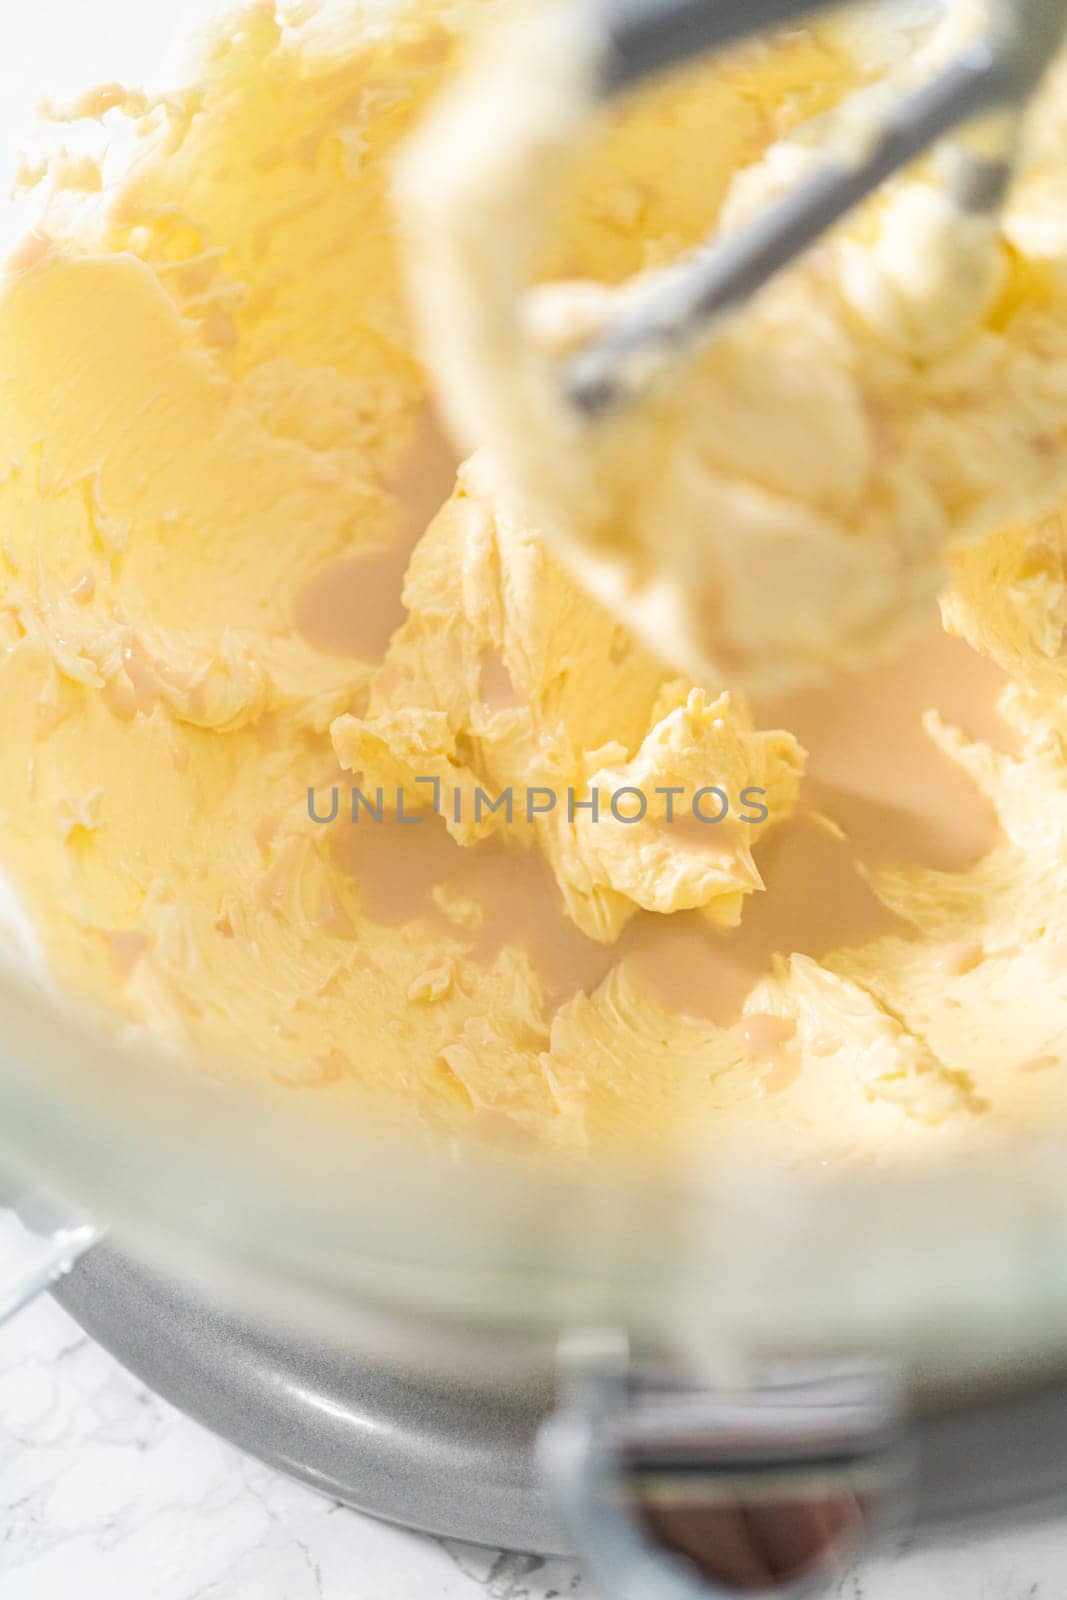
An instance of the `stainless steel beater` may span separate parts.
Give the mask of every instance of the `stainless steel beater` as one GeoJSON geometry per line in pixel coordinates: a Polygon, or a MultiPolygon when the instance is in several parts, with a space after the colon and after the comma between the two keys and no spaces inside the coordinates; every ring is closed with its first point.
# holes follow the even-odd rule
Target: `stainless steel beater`
{"type": "MultiPolygon", "coordinates": [[[[1014,167],[1018,128],[1027,106],[1067,31],[1067,0],[986,0],[984,24],[977,37],[940,71],[879,116],[856,154],[831,154],[804,182],[743,229],[694,253],[685,264],[661,275],[619,310],[598,338],[570,361],[565,373],[566,390],[578,410],[592,416],[622,401],[640,385],[649,366],[699,341],[718,317],[742,303],[877,188],[946,135],[991,114],[999,114],[995,139],[961,152],[951,180],[951,194],[963,214],[996,211],[1009,185],[1014,167]]],[[[834,0],[604,0],[602,18],[604,45],[598,92],[605,100],[686,60],[828,8],[834,0]]]]}

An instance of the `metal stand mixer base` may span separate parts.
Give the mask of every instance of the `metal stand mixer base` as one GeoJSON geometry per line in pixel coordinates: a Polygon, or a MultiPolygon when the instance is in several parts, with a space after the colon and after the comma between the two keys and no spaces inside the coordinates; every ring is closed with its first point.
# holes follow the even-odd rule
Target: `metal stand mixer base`
{"type": "MultiPolygon", "coordinates": [[[[516,1380],[514,1392],[482,1393],[416,1372],[399,1352],[387,1361],[269,1335],[217,1310],[110,1250],[96,1247],[54,1291],[57,1298],[89,1334],[146,1384],[189,1416],[246,1452],[349,1506],[412,1529],[489,1546],[549,1555],[569,1553],[537,1471],[534,1454],[536,1433],[553,1408],[552,1388],[516,1380]]],[[[919,1533],[936,1535],[952,1524],[1067,1510],[1067,1385],[1060,1377],[914,1419],[919,1468],[915,1507],[919,1533]]]]}
{"type": "Polygon", "coordinates": [[[537,1475],[533,1449],[536,1432],[552,1404],[550,1388],[540,1395],[517,1394],[513,1401],[488,1400],[458,1385],[432,1384],[397,1363],[385,1370],[367,1360],[272,1337],[187,1296],[181,1289],[114,1253],[98,1248],[82,1260],[53,1293],[87,1333],[151,1388],[190,1417],[253,1456],[352,1507],[417,1530],[480,1544],[547,1555],[564,1553],[564,1543],[537,1475]]]}

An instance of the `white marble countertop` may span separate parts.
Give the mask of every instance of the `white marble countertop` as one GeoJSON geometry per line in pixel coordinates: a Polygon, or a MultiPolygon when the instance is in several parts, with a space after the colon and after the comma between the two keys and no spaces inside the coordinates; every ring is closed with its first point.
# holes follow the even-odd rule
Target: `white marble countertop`
{"type": "MultiPolygon", "coordinates": [[[[3,1600],[576,1600],[596,1600],[573,1565],[419,1538],[349,1512],[243,1457],[157,1399],[82,1334],[58,1306],[44,1301],[0,1331],[0,1595],[3,1600]]],[[[1060,1520],[876,1561],[841,1583],[835,1600],[1062,1600],[1067,1593],[1067,1507],[1060,1520]]]]}

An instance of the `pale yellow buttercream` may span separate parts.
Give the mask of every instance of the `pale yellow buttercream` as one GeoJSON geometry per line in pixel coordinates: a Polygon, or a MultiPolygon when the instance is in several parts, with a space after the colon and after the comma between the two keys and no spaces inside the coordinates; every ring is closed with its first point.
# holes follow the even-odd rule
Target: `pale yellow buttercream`
{"type": "MultiPolygon", "coordinates": [[[[992,853],[953,871],[882,861],[848,870],[901,919],[816,956],[783,951],[759,973],[740,1022],[653,985],[639,955],[664,932],[695,944],[714,987],[720,946],[764,898],[763,871],[790,819],[841,845],[801,785],[804,750],[725,683],[679,675],[584,591],[515,500],[500,452],[478,451],[414,551],[403,593],[371,594],[390,641],[328,638],[310,624],[305,597],[370,584],[416,535],[404,464],[425,434],[430,385],[406,305],[403,236],[390,199],[395,154],[499,3],[404,7],[389,27],[370,27],[355,5],[245,6],[203,40],[186,88],[156,99],[111,86],[58,114],[129,121],[139,137],[119,183],[96,185],[83,167],[30,171],[56,190],[0,286],[0,855],[60,981],[201,1059],[212,1056],[279,1092],[315,1085],[353,1118],[368,1101],[434,1133],[471,1132],[518,1148],[704,1150],[755,1132],[786,1139],[808,1157],[934,1150],[1059,1113],[1067,1036],[1067,768],[1061,751],[1063,538],[1056,511],[1032,524],[1010,480],[1003,484],[1004,530],[959,555],[944,607],[952,625],[1017,680],[1006,701],[1018,743],[1010,754],[933,720],[929,735],[996,808],[1001,828],[992,853]],[[556,811],[514,824],[468,805],[477,789],[690,790],[704,783],[766,791],[767,819],[714,834],[672,827],[656,803],[638,826],[556,811]],[[348,820],[353,783],[401,793],[419,825],[348,820]],[[336,785],[340,814],[326,826],[308,815],[308,788],[326,811],[336,785]],[[421,778],[439,779],[444,817],[431,819],[421,778]]],[[[697,242],[714,220],[734,175],[865,76],[838,36],[815,29],[747,49],[655,89],[578,144],[535,275],[618,281],[697,242]]],[[[693,423],[766,509],[768,462],[781,477],[773,501],[848,520],[868,498],[872,444],[854,416],[855,387],[890,394],[906,355],[866,322],[836,366],[812,356],[843,351],[837,300],[807,268],[707,360],[732,367],[765,436],[729,422],[712,395],[693,423]],[[781,395],[758,374],[773,319],[796,352],[799,392],[781,395]],[[804,448],[790,448],[792,406],[805,410],[804,448]]],[[[966,348],[958,389],[998,429],[1013,360],[1059,325],[1057,191],[1045,176],[1011,213],[1024,266],[1011,279],[1027,339],[990,327],[966,348]]],[[[987,455],[947,408],[917,408],[918,390],[884,460],[926,428],[934,490],[970,497],[1007,461],[1029,471],[1031,436],[993,433],[987,455]]],[[[638,450],[639,503],[669,531],[679,508],[638,450]]],[[[878,259],[870,220],[848,245],[878,259]]]]}
{"type": "MultiPolygon", "coordinates": [[[[401,191],[417,246],[411,259],[425,337],[453,422],[467,444],[490,448],[520,506],[544,529],[585,584],[669,662],[704,682],[764,691],[856,664],[898,647],[945,586],[949,551],[1057,506],[1067,484],[1067,455],[1057,447],[1067,425],[1067,314],[1061,292],[1062,127],[1067,96],[1067,65],[1055,63],[1026,124],[1020,172],[1004,216],[961,210],[948,193],[953,156],[945,148],[889,184],[792,267],[681,352],[649,350],[618,376],[630,398],[588,418],[568,398],[566,369],[621,313],[641,307],[686,259],[687,240],[646,239],[647,253],[623,285],[565,255],[565,280],[539,284],[569,191],[576,150],[589,140],[598,56],[593,6],[557,0],[523,8],[490,38],[420,131],[403,169],[401,191]]],[[[699,145],[672,175],[677,188],[692,194],[712,165],[731,181],[710,184],[704,216],[710,241],[727,241],[830,161],[844,170],[897,100],[933,76],[986,21],[987,6],[963,0],[904,65],[872,85],[835,30],[825,29],[823,82],[855,91],[835,115],[797,126],[780,117],[758,160],[718,162],[717,140],[699,145]]],[[[774,104],[785,85],[762,79],[762,62],[750,90],[774,104]]],[[[998,123],[984,131],[996,151],[1011,133],[998,123]]]]}

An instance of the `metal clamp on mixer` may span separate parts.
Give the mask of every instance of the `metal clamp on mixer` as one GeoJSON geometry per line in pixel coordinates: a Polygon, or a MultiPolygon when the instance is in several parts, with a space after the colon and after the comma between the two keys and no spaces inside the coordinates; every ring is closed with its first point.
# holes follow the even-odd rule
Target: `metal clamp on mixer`
{"type": "Polygon", "coordinates": [[[542,1435],[542,1463],[556,1496],[559,1513],[604,1594],[624,1600],[704,1600],[743,1593],[798,1594],[829,1582],[860,1549],[901,1525],[913,1469],[898,1388],[884,1370],[869,1364],[772,1374],[750,1388],[708,1391],[634,1375],[623,1338],[609,1335],[571,1337],[563,1344],[564,1408],[542,1435]]]}
{"type": "Polygon", "coordinates": [[[36,1186],[28,1189],[0,1170],[0,1326],[62,1278],[101,1237],[103,1232],[80,1211],[36,1186]]]}

